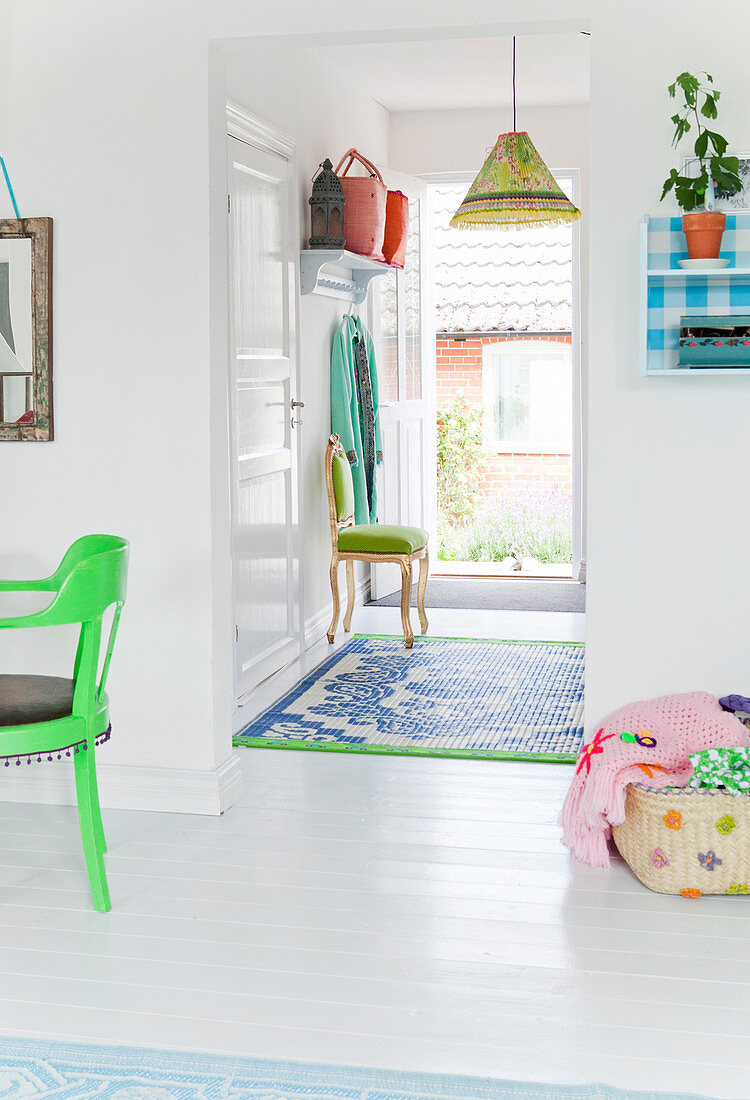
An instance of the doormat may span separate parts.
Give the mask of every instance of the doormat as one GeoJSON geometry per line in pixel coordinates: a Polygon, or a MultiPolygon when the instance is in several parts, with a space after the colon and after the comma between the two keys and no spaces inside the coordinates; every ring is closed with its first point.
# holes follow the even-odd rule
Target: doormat
{"type": "MultiPolygon", "coordinates": [[[[467,577],[447,577],[431,575],[427,588],[425,601],[427,608],[445,608],[561,612],[581,613],[585,611],[586,586],[570,580],[565,581],[467,577]]],[[[371,606],[400,607],[401,593],[396,593],[370,602],[371,606]]],[[[412,606],[416,606],[416,584],[412,592],[412,606]]]]}
{"type": "Polygon", "coordinates": [[[582,746],[584,644],[417,638],[412,650],[405,649],[402,637],[356,635],[348,645],[334,653],[233,739],[237,746],[432,756],[574,762],[582,746]]]}
{"type": "Polygon", "coordinates": [[[0,1097],[40,1100],[204,1100],[220,1097],[235,1100],[459,1100],[634,1100],[700,1100],[683,1094],[641,1093],[600,1085],[572,1086],[514,1082],[480,1078],[259,1059],[250,1057],[122,1046],[105,1046],[21,1038],[0,1038],[0,1097]]]}

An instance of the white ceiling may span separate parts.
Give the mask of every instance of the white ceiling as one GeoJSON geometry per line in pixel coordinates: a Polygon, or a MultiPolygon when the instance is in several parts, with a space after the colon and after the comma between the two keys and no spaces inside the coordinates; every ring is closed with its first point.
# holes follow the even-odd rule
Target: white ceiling
{"type": "MultiPolygon", "coordinates": [[[[506,106],[511,103],[512,39],[492,38],[356,45],[324,48],[321,52],[325,61],[340,72],[344,81],[355,81],[390,112],[506,106]]],[[[552,35],[530,35],[517,38],[516,70],[517,104],[529,106],[588,103],[589,98],[589,37],[577,32],[552,35]]]]}

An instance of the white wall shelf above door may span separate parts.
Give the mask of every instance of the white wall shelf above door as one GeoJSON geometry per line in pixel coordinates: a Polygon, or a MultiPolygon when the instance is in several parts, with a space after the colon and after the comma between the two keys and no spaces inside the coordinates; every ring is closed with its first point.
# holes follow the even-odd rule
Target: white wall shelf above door
{"type": "Polygon", "coordinates": [[[392,266],[342,249],[309,249],[300,251],[300,290],[302,295],[314,293],[337,298],[357,304],[365,301],[370,282],[377,276],[393,270],[392,266]]]}

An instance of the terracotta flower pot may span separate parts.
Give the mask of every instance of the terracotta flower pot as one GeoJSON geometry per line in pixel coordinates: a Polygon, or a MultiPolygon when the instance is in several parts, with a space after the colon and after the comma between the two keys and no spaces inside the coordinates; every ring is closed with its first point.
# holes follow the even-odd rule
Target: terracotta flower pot
{"type": "Polygon", "coordinates": [[[690,259],[711,259],[718,258],[726,222],[725,214],[714,211],[699,211],[683,214],[682,225],[687,243],[688,255],[690,259]]]}

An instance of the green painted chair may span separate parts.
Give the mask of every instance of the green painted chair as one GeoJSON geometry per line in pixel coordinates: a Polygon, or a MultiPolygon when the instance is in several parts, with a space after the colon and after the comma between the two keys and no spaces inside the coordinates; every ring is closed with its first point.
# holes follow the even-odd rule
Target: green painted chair
{"type": "Polygon", "coordinates": [[[428,626],[424,603],[429,569],[428,532],[418,527],[372,524],[354,525],[354,489],[350,466],[337,434],[329,438],[325,459],[325,471],[332,545],[330,576],[333,604],[332,622],[327,635],[329,643],[333,643],[340,613],[338,585],[338,567],[341,560],[346,562],[348,604],[343,626],[346,633],[350,630],[355,598],[354,561],[393,562],[400,566],[402,578],[401,597],[401,618],[406,648],[412,648],[414,639],[409,613],[412,582],[412,563],[418,559],[420,565],[417,592],[417,604],[422,634],[426,634],[428,626]]]}
{"type": "Polygon", "coordinates": [[[104,690],[126,589],[128,542],[120,537],[93,534],[77,540],[68,550],[54,574],[39,581],[0,581],[0,592],[53,592],[52,602],[40,611],[0,620],[0,628],[29,628],[81,624],[72,678],[31,675],[0,675],[0,760],[7,766],[61,758],[63,754],[73,757],[78,810],[85,861],[95,908],[104,912],[111,908],[103,857],[106,847],[99,802],[95,763],[95,746],[109,738],[109,700],[104,690]],[[100,675],[96,680],[101,650],[103,615],[112,605],[116,605],[100,675]]]}

